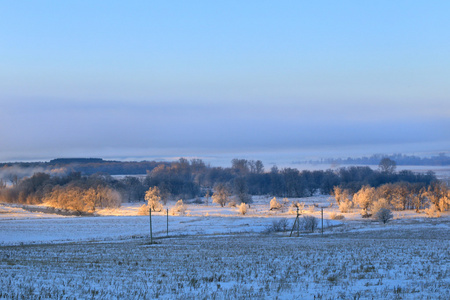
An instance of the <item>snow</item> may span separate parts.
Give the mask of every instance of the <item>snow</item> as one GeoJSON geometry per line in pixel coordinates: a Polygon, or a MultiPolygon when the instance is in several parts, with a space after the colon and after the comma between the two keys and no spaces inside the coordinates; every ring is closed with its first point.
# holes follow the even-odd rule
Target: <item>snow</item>
{"type": "Polygon", "coordinates": [[[300,237],[289,237],[289,231],[266,234],[266,229],[275,221],[286,218],[291,229],[295,216],[286,208],[276,211],[269,211],[270,197],[255,197],[246,216],[240,215],[237,207],[220,207],[215,204],[186,204],[187,212],[184,216],[169,216],[169,237],[166,238],[166,216],[164,212],[152,214],[152,228],[156,244],[149,244],[149,216],[137,216],[140,204],[125,204],[119,209],[99,211],[97,216],[80,217],[30,212],[17,206],[0,205],[0,298],[32,298],[95,299],[117,298],[138,299],[146,298],[179,299],[215,298],[284,299],[446,299],[450,290],[449,266],[450,262],[450,219],[447,214],[436,220],[411,212],[394,213],[394,220],[385,225],[361,217],[357,210],[347,214],[342,221],[329,220],[330,213],[338,213],[336,205],[330,207],[328,197],[315,197],[297,200],[306,204],[304,215],[321,216],[320,207],[324,207],[324,236],[317,229],[315,233],[301,232],[300,237]]]}
{"type": "MultiPolygon", "coordinates": [[[[34,213],[16,206],[0,204],[0,245],[27,244],[92,240],[101,241],[115,239],[124,239],[139,236],[149,236],[149,216],[138,216],[138,211],[142,203],[128,204],[127,203],[116,209],[105,209],[98,211],[96,216],[85,216],[81,217],[69,216],[63,216],[55,214],[34,213]]],[[[244,217],[240,214],[238,207],[221,207],[216,204],[186,204],[187,210],[185,216],[174,216],[169,214],[169,235],[209,235],[247,233],[262,233],[275,221],[285,218],[289,220],[289,229],[291,229],[296,215],[286,207],[276,211],[269,211],[269,197],[256,197],[244,217]]],[[[167,218],[166,211],[152,213],[152,222],[153,236],[158,237],[167,236],[167,218]]],[[[303,213],[306,215],[313,215],[320,219],[320,209],[312,205],[320,203],[324,205],[329,197],[313,197],[305,199],[292,199],[307,201],[311,208],[303,213]]],[[[339,221],[324,220],[324,227],[337,226],[343,223],[339,221]]],[[[317,227],[321,228],[320,220],[317,227]]],[[[168,207],[174,203],[169,203],[168,207]]]]}

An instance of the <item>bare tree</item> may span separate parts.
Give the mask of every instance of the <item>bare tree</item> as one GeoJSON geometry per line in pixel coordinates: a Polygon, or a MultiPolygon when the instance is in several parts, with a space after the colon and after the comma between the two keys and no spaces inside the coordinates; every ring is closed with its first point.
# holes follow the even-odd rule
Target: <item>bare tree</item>
{"type": "Polygon", "coordinates": [[[383,173],[389,174],[393,174],[395,172],[396,168],[396,162],[387,157],[386,157],[382,159],[381,160],[379,164],[379,170],[383,173]]]}
{"type": "Polygon", "coordinates": [[[304,216],[303,219],[302,224],[303,222],[303,228],[306,230],[310,230],[312,233],[318,226],[318,219],[313,216],[304,216]]]}
{"type": "Polygon", "coordinates": [[[214,193],[212,197],[213,203],[216,203],[223,207],[228,203],[230,195],[231,194],[228,187],[224,184],[220,183],[214,187],[214,193]]]}
{"type": "Polygon", "coordinates": [[[238,202],[241,203],[252,203],[252,199],[250,195],[248,193],[248,187],[245,178],[241,177],[238,177],[234,179],[233,183],[233,187],[234,193],[236,196],[238,202]]]}

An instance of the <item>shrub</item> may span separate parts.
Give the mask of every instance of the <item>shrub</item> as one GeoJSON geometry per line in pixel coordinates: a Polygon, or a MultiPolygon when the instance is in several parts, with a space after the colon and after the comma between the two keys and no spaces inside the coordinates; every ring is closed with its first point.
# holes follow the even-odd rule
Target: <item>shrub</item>
{"type": "Polygon", "coordinates": [[[374,216],[375,218],[376,219],[384,224],[385,224],[390,221],[393,217],[393,215],[390,209],[384,208],[380,208],[374,216]]]}
{"type": "Polygon", "coordinates": [[[138,211],[138,215],[149,215],[149,209],[148,205],[144,204],[143,205],[139,207],[138,211]]]}
{"type": "Polygon", "coordinates": [[[353,202],[349,199],[344,199],[346,200],[341,200],[338,205],[339,205],[339,209],[341,213],[349,213],[353,207],[353,202]]]}
{"type": "Polygon", "coordinates": [[[424,210],[424,211],[428,217],[433,218],[439,218],[441,216],[440,212],[436,206],[437,205],[431,204],[429,207],[424,210]]]}
{"type": "Polygon", "coordinates": [[[294,201],[289,208],[289,213],[292,214],[296,214],[297,210],[297,206],[300,214],[302,214],[306,203],[302,202],[294,201]]]}
{"type": "Polygon", "coordinates": [[[335,220],[341,220],[345,218],[344,215],[335,213],[334,212],[329,214],[330,218],[330,219],[335,220]]]}
{"type": "Polygon", "coordinates": [[[247,212],[247,205],[245,203],[241,203],[239,207],[239,212],[243,215],[245,215],[247,212]]]}
{"type": "Polygon", "coordinates": [[[184,215],[186,212],[186,206],[184,204],[182,199],[180,199],[175,205],[175,206],[170,209],[171,216],[172,215],[184,215]]]}
{"type": "Polygon", "coordinates": [[[385,198],[381,198],[379,199],[373,203],[372,208],[372,214],[375,216],[379,210],[383,208],[390,209],[390,206],[388,202],[385,198]]]}
{"type": "Polygon", "coordinates": [[[318,221],[316,217],[312,216],[304,216],[302,221],[302,225],[303,229],[308,230],[310,230],[312,233],[318,226],[318,221]]]}
{"type": "Polygon", "coordinates": [[[270,210],[276,210],[281,208],[282,207],[281,203],[278,202],[276,198],[277,197],[275,197],[271,199],[270,204],[270,210]]]}
{"type": "Polygon", "coordinates": [[[277,232],[285,232],[287,229],[289,225],[289,221],[285,218],[284,218],[277,221],[276,220],[272,221],[272,223],[266,227],[265,231],[266,233],[277,232]]]}

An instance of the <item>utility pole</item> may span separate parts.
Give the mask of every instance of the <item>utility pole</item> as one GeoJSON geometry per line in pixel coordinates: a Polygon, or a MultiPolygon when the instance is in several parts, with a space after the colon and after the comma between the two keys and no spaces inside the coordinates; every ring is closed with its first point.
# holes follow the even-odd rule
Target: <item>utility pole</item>
{"type": "Polygon", "coordinates": [[[321,233],[323,237],[323,207],[321,207],[321,224],[322,222],[321,226],[322,224],[321,229],[321,233]]]}
{"type": "Polygon", "coordinates": [[[151,244],[153,244],[152,233],[152,219],[151,208],[149,208],[149,212],[150,226],[150,232],[151,244]]]}
{"type": "Polygon", "coordinates": [[[297,215],[292,228],[289,236],[291,237],[295,229],[297,229],[297,237],[299,237],[299,231],[300,227],[299,220],[299,208],[297,205],[297,215]]]}

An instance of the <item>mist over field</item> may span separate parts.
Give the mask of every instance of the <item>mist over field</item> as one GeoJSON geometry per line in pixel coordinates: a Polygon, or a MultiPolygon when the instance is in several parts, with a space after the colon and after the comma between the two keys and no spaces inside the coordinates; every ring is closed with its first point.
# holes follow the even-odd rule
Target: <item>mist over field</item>
{"type": "Polygon", "coordinates": [[[228,105],[147,104],[135,105],[115,104],[85,104],[46,102],[32,103],[26,106],[21,102],[7,105],[3,104],[1,112],[5,124],[15,124],[1,129],[0,133],[3,142],[0,161],[29,160],[47,160],[58,157],[97,157],[144,160],[153,157],[213,156],[226,157],[242,155],[260,159],[266,157],[282,158],[289,156],[291,161],[313,158],[341,157],[400,152],[425,155],[449,149],[449,134],[446,128],[450,128],[450,120],[445,118],[412,118],[398,114],[388,118],[381,114],[370,115],[361,112],[347,111],[334,105],[335,110],[325,107],[316,111],[306,111],[297,105],[228,105]]]}

